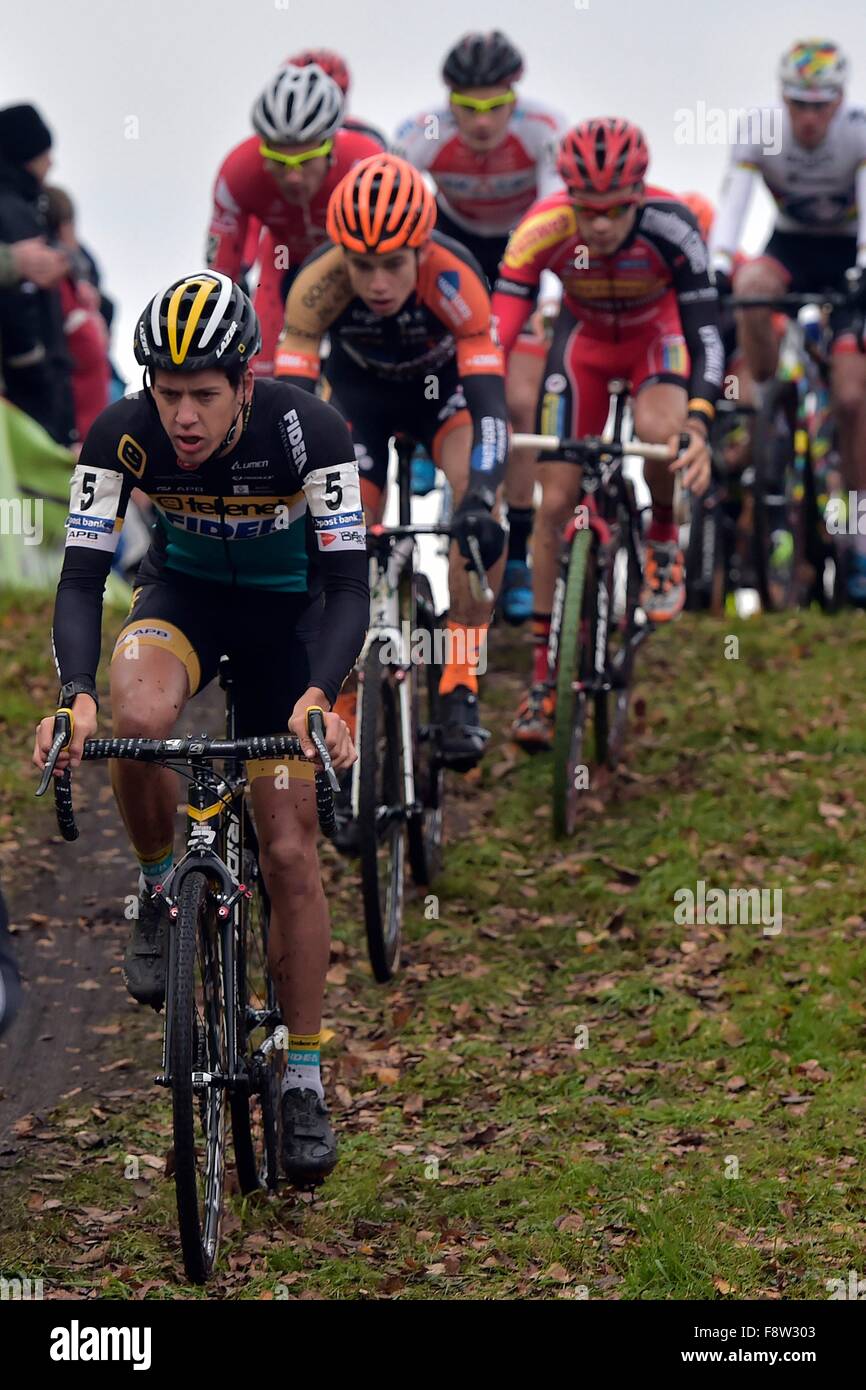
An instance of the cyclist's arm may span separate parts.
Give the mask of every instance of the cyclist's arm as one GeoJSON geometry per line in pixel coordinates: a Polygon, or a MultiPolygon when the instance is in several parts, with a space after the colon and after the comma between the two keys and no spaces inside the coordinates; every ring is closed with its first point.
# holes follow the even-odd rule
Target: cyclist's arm
{"type": "Polygon", "coordinates": [[[369,622],[369,591],[365,525],[360,495],[359,473],[349,430],[338,411],[326,403],[317,399],[309,401],[310,415],[303,414],[308,461],[315,463],[324,458],[334,462],[301,470],[301,481],[308,505],[308,546],[311,562],[322,578],[325,605],[320,640],[311,648],[309,686],[323,690],[331,706],[360,651],[369,622]]]}
{"type": "Polygon", "coordinates": [[[72,478],[64,560],[55,601],[52,635],[54,655],[62,684],[77,678],[95,680],[100,654],[103,593],[132,488],[131,478],[117,458],[118,431],[110,418],[116,407],[112,406],[98,418],[88,434],[72,478]]]}
{"type": "Polygon", "coordinates": [[[498,336],[507,359],[531,309],[541,284],[547,297],[550,276],[547,272],[551,253],[557,248],[567,229],[562,222],[563,215],[568,216],[567,210],[559,206],[547,207],[536,203],[512,232],[501,262],[493,296],[493,313],[497,323],[498,336]]]}
{"type": "Polygon", "coordinates": [[[861,266],[866,266],[866,157],[858,168],[855,179],[855,188],[858,213],[858,227],[856,265],[861,266]]]}
{"type": "Polygon", "coordinates": [[[680,317],[691,365],[689,384],[688,414],[691,419],[700,419],[707,428],[715,415],[715,404],[722,387],[724,376],[724,354],[719,317],[718,293],[710,278],[707,248],[702,239],[695,220],[685,208],[678,208],[674,215],[685,227],[675,232],[667,246],[661,243],[660,248],[671,265],[674,289],[677,295],[680,317]]]}
{"type": "Polygon", "coordinates": [[[238,156],[238,151],[233,151],[224,162],[217,176],[213,192],[211,216],[207,235],[206,258],[208,267],[226,274],[233,280],[237,281],[241,275],[248,230],[249,212],[242,207],[233,184],[232,170],[238,156]]]}
{"type": "Polygon", "coordinates": [[[320,355],[322,339],[351,296],[341,248],[329,246],[313,253],[301,268],[292,285],[287,299],[283,329],[276,349],[274,375],[313,393],[320,373],[320,355]]]}
{"type": "Polygon", "coordinates": [[[536,285],[516,280],[510,272],[505,272],[504,263],[500,267],[500,271],[492,298],[492,313],[497,325],[497,335],[504,354],[507,359],[532,308],[535,299],[536,285]]]}
{"type": "Polygon", "coordinates": [[[473,426],[468,492],[494,493],[503,478],[508,451],[508,415],[505,396],[504,359],[501,348],[495,343],[489,326],[485,332],[459,339],[457,343],[457,367],[473,426]]]}
{"type": "Polygon", "coordinates": [[[711,265],[729,275],[732,270],[734,257],[739,249],[743,229],[759,171],[756,159],[741,153],[736,155],[724,183],[718,211],[712,227],[709,243],[711,265]]]}

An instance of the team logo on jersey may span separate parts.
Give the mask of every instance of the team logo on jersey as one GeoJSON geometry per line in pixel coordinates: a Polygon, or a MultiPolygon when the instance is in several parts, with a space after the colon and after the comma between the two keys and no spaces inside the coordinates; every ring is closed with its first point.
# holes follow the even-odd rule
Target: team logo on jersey
{"type": "Polygon", "coordinates": [[[452,311],[452,315],[456,320],[466,322],[471,316],[471,310],[460,292],[460,274],[458,270],[446,270],[439,273],[437,277],[437,287],[447,302],[448,308],[452,311]]]}
{"type": "Polygon", "coordinates": [[[576,220],[572,208],[568,205],[548,209],[527,217],[514,231],[506,248],[503,264],[508,268],[518,269],[528,264],[536,255],[563,240],[576,231],[576,220]]]}
{"type": "Polygon", "coordinates": [[[138,478],[142,477],[147,461],[147,455],[144,449],[128,434],[124,432],[118,444],[117,451],[118,460],[138,478]]]}

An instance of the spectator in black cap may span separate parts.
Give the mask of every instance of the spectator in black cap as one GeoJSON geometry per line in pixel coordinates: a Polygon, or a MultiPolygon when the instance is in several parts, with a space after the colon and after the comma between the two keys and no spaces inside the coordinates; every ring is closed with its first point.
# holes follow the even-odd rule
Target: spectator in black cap
{"type": "MultiPolygon", "coordinates": [[[[72,444],[75,434],[69,359],[66,352],[59,295],[54,289],[40,288],[26,280],[0,289],[0,369],[8,399],[41,423],[59,443],[72,444]]],[[[23,104],[0,109],[0,244],[13,245],[45,234],[43,183],[51,164],[52,135],[35,107],[23,104]]]]}

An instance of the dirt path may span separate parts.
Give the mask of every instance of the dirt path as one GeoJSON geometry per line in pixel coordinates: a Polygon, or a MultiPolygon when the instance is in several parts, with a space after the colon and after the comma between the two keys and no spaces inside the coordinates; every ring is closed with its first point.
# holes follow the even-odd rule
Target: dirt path
{"type": "MultiPolygon", "coordinates": [[[[75,805],[80,835],[74,844],[65,844],[57,833],[48,796],[36,826],[37,836],[5,848],[4,884],[24,986],[23,1006],[14,1026],[0,1042],[0,1169],[14,1164],[21,1142],[11,1128],[27,1114],[41,1119],[72,1091],[103,1087],[135,1042],[161,1029],[161,1017],[131,1001],[120,978],[120,965],[130,924],[124,915],[127,897],[136,892],[137,874],[124,830],[119,823],[105,765],[85,766],[76,777],[75,805]],[[106,1041],[121,1036],[125,1043],[119,1052],[106,1041]]],[[[219,727],[220,693],[216,690],[194,700],[177,727],[183,730],[219,727]]]]}

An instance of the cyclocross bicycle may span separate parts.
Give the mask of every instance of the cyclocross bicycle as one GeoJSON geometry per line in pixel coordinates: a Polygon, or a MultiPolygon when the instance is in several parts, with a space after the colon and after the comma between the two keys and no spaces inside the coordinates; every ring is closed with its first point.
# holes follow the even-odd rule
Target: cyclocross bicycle
{"type": "MultiPolygon", "coordinates": [[[[359,674],[356,735],[358,758],[353,768],[352,809],[357,820],[365,924],[370,962],[376,980],[383,983],[392,977],[399,962],[406,859],[415,884],[429,886],[442,866],[444,773],[439,686],[442,666],[441,637],[430,582],[416,567],[416,537],[424,535],[451,536],[449,525],[411,524],[410,466],[414,442],[406,436],[395,436],[398,465],[399,525],[369,527],[371,611],[368,633],[357,664],[359,674]]],[[[475,538],[469,537],[476,591],[493,601],[475,538]]]]}
{"type": "MultiPolygon", "coordinates": [[[[280,1086],[288,1040],[268,964],[270,901],[260,868],[256,831],[247,805],[244,760],[299,758],[301,742],[292,735],[236,738],[231,671],[224,657],[219,676],[226,693],[227,737],[213,740],[204,735],[165,739],[88,739],[82,757],[89,761],[120,758],[172,767],[188,779],[186,851],[157,889],[170,923],[162,1070],[154,1081],[172,1093],[175,1190],[184,1267],[191,1282],[202,1283],[211,1275],[218,1249],[225,1183],[227,1110],[230,1118],[240,1191],[277,1188],[280,1133],[280,1086]]],[[[308,728],[323,767],[314,774],[319,825],[327,836],[334,832],[333,789],[338,785],[325,744],[322,712],[309,711],[308,728]]],[[[53,781],[57,818],[64,840],[77,839],[69,768],[53,781]]],[[[37,795],[47,790],[58,755],[72,735],[69,711],[59,711],[54,722],[54,739],[37,795]]]]}
{"type": "Polygon", "coordinates": [[[844,502],[841,493],[842,476],[829,392],[831,309],[854,306],[853,333],[863,351],[865,281],[856,267],[847,272],[849,291],[820,294],[785,294],[774,298],[730,297],[725,302],[734,309],[760,308],[795,314],[788,324],[780,348],[778,373],[767,385],[753,422],[751,451],[754,469],[754,561],[758,588],[764,609],[775,612],[815,601],[832,610],[844,602],[844,549],[827,533],[826,518],[828,501],[844,502]]]}
{"type": "Polygon", "coordinates": [[[650,460],[671,461],[670,450],[664,445],[649,445],[622,439],[630,386],[624,381],[609,382],[614,412],[609,438],[563,439],[553,435],[514,434],[511,445],[549,452],[583,468],[581,497],[565,530],[554,594],[548,650],[548,686],[556,695],[553,753],[553,826],[556,836],[571,835],[576,825],[582,790],[588,790],[587,729],[592,708],[595,763],[614,770],[620,761],[626,727],[635,654],[651,628],[639,604],[642,575],[642,521],[632,482],[622,470],[625,455],[650,460]]]}

